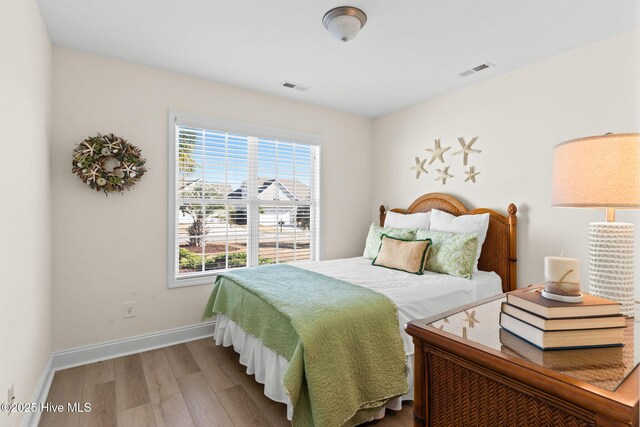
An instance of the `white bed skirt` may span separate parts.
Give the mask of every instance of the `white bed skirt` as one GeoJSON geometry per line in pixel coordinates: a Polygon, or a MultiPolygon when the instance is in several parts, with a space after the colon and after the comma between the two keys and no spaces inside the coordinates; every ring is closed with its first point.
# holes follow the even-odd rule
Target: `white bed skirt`
{"type": "MultiPolygon", "coordinates": [[[[247,333],[225,315],[218,313],[215,325],[214,339],[216,344],[226,347],[233,346],[234,350],[240,355],[240,363],[247,367],[247,374],[254,375],[257,381],[264,385],[264,394],[270,399],[287,405],[287,419],[292,420],[293,408],[282,382],[283,377],[288,367],[288,361],[273,351],[265,347],[259,339],[247,333]]],[[[411,354],[406,356],[406,365],[409,387],[409,392],[404,396],[391,400],[385,407],[394,410],[402,410],[402,402],[406,400],[413,400],[413,364],[414,356],[411,354]]],[[[383,409],[376,418],[381,418],[385,415],[383,409]]]]}

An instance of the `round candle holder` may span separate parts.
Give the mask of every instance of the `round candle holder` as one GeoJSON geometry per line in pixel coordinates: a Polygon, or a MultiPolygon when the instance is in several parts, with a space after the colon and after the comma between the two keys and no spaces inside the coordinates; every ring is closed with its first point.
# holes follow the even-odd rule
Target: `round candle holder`
{"type": "Polygon", "coordinates": [[[551,293],[546,291],[546,290],[542,290],[541,294],[544,298],[557,301],[568,303],[579,303],[583,302],[583,296],[581,292],[577,295],[564,295],[551,293]]]}
{"type": "Polygon", "coordinates": [[[545,276],[544,289],[540,294],[545,298],[552,300],[568,303],[579,303],[583,302],[583,296],[580,292],[579,275],[579,260],[574,258],[556,257],[545,257],[545,276]]]}

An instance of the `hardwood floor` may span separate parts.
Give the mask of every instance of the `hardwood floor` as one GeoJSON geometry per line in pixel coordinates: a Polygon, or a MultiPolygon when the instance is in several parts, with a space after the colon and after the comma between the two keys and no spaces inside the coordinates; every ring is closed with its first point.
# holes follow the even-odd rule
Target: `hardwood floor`
{"type": "MultiPolygon", "coordinates": [[[[83,413],[57,412],[43,412],[39,426],[45,427],[51,426],[72,427],[107,427],[111,426],[130,427],[214,427],[291,426],[286,417],[286,405],[272,401],[263,395],[263,386],[245,373],[246,369],[238,361],[238,356],[232,349],[214,345],[213,341],[208,338],[56,372],[46,402],[65,405],[69,402],[91,403],[91,411],[83,413]]],[[[384,419],[366,424],[378,427],[409,427],[413,425],[411,416],[412,406],[406,403],[401,411],[388,411],[384,419]]]]}

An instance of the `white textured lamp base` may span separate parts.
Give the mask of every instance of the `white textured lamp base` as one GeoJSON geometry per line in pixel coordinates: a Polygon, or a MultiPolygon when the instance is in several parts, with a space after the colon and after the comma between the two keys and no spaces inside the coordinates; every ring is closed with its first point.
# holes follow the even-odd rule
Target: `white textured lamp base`
{"type": "Polygon", "coordinates": [[[589,274],[591,294],[621,303],[622,314],[632,318],[634,314],[634,229],[633,224],[612,222],[597,222],[589,224],[589,257],[590,269],[589,274]]]}

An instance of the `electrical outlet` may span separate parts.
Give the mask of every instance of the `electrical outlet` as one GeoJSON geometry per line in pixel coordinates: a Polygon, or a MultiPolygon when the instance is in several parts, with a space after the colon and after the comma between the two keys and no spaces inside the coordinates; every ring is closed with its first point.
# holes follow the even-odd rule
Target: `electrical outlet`
{"type": "Polygon", "coordinates": [[[136,312],[135,301],[128,301],[130,302],[125,302],[123,305],[123,317],[126,318],[131,318],[136,317],[136,312]]]}

